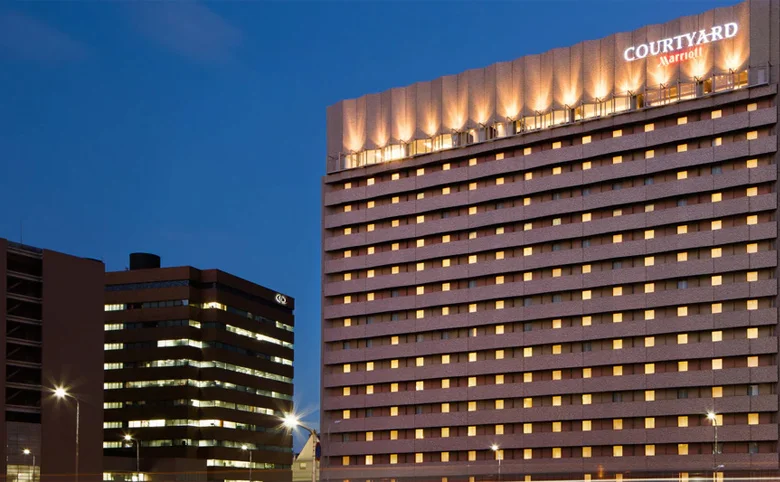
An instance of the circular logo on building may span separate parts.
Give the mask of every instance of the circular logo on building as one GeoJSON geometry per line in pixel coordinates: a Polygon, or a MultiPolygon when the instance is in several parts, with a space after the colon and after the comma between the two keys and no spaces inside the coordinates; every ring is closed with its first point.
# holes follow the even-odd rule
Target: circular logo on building
{"type": "Polygon", "coordinates": [[[280,294],[276,294],[275,297],[275,301],[280,304],[283,305],[287,305],[287,299],[284,295],[280,294]]]}

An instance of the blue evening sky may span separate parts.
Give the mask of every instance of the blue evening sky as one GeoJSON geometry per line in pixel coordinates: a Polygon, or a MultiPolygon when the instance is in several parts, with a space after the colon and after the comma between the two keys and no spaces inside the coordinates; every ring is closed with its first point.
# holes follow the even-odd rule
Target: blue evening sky
{"type": "Polygon", "coordinates": [[[296,297],[295,399],[310,423],[318,424],[320,353],[320,184],[325,164],[325,108],[339,100],[430,79],[699,12],[735,1],[675,1],[669,0],[494,2],[377,2],[225,1],[206,3],[187,1],[78,1],[0,1],[0,236],[18,241],[22,222],[24,243],[104,260],[108,270],[124,270],[131,250],[161,254],[165,266],[187,265],[221,269],[296,297]]]}

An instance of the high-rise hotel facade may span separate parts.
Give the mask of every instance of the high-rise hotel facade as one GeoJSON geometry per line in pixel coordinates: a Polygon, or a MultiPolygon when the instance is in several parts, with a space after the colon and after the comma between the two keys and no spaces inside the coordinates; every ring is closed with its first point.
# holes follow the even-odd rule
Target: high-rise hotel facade
{"type": "Polygon", "coordinates": [[[780,0],[755,0],[673,21],[339,103],[328,109],[327,174],[323,181],[323,258],[322,397],[323,477],[333,481],[384,478],[458,481],[495,479],[498,471],[511,480],[626,478],[657,474],[687,479],[708,474],[778,473],[777,96],[780,59],[780,0]]]}

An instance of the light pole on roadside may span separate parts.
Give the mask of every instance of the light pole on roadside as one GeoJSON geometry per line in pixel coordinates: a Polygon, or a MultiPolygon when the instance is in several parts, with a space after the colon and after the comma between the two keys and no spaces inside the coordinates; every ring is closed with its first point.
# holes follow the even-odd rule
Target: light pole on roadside
{"type": "Polygon", "coordinates": [[[79,436],[80,414],[80,402],[78,398],[70,393],[63,387],[56,387],[54,391],[54,396],[59,399],[72,398],[76,404],[76,417],[75,440],[75,482],[79,482],[79,436]]]}
{"type": "Polygon", "coordinates": [[[316,430],[310,428],[300,423],[298,417],[293,414],[287,414],[283,420],[283,425],[289,429],[299,427],[309,432],[312,438],[312,475],[311,482],[316,482],[316,456],[317,434],[316,430]]]}

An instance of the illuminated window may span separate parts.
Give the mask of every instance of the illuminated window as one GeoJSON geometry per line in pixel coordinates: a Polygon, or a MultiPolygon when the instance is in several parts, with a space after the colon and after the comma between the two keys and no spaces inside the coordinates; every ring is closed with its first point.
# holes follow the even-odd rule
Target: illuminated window
{"type": "Polygon", "coordinates": [[[530,460],[528,459],[532,459],[533,455],[533,449],[523,449],[523,459],[530,460]]]}
{"type": "Polygon", "coordinates": [[[592,394],[582,394],[582,404],[584,405],[588,405],[592,404],[592,394]]]}
{"type": "Polygon", "coordinates": [[[756,243],[749,243],[748,245],[747,243],[746,250],[749,255],[750,254],[758,252],[758,244],[756,243]]]}
{"type": "Polygon", "coordinates": [[[721,370],[723,366],[723,360],[719,358],[717,359],[713,359],[712,362],[712,370],[721,370]]]}
{"type": "Polygon", "coordinates": [[[477,360],[477,353],[475,352],[470,352],[468,355],[468,361],[471,362],[476,362],[477,360]]]}
{"type": "Polygon", "coordinates": [[[582,423],[582,431],[591,431],[592,429],[592,421],[590,420],[584,420],[580,423],[582,423]]]}
{"type": "Polygon", "coordinates": [[[613,323],[620,323],[623,321],[623,317],[622,313],[614,313],[612,317],[613,319],[613,323]]]}
{"type": "Polygon", "coordinates": [[[367,254],[370,255],[374,254],[375,250],[375,248],[373,247],[368,247],[367,250],[367,254]]]}
{"type": "Polygon", "coordinates": [[[525,347],[523,351],[523,356],[526,357],[532,357],[533,355],[533,347],[525,347]]]}
{"type": "Polygon", "coordinates": [[[723,396],[723,387],[719,386],[714,386],[716,387],[712,387],[712,395],[711,393],[712,398],[722,398],[723,396]]]}
{"type": "Polygon", "coordinates": [[[724,333],[720,330],[716,330],[718,331],[713,331],[711,335],[712,339],[712,342],[721,342],[723,338],[722,337],[722,333],[724,333]]]}
{"type": "Polygon", "coordinates": [[[746,161],[746,166],[749,170],[750,169],[758,167],[758,160],[756,159],[751,159],[746,161]]]}
{"type": "Polygon", "coordinates": [[[711,119],[717,119],[722,117],[722,110],[718,109],[720,110],[713,110],[711,113],[711,119]]]}
{"type": "Polygon", "coordinates": [[[749,215],[751,216],[747,216],[747,224],[750,225],[754,225],[758,224],[758,216],[756,215],[749,215]]]}
{"type": "Polygon", "coordinates": [[[446,258],[442,260],[442,267],[449,267],[451,264],[451,260],[448,258],[446,258]]]}
{"type": "Polygon", "coordinates": [[[449,462],[449,452],[441,452],[440,457],[441,462],[449,462]]]}
{"type": "Polygon", "coordinates": [[[688,427],[689,423],[688,416],[678,416],[678,420],[677,425],[679,427],[688,427]]]}
{"type": "Polygon", "coordinates": [[[592,295],[592,294],[591,290],[585,290],[583,291],[582,292],[582,300],[590,300],[592,295]]]}
{"type": "Polygon", "coordinates": [[[523,433],[525,434],[529,434],[533,433],[533,424],[531,423],[524,423],[523,426],[523,433]]]}
{"type": "Polygon", "coordinates": [[[415,362],[415,363],[417,367],[421,367],[424,366],[424,357],[416,357],[415,362]]]}
{"type": "Polygon", "coordinates": [[[687,116],[682,116],[684,117],[679,117],[677,121],[677,125],[682,125],[687,124],[688,120],[687,116]]]}
{"type": "Polygon", "coordinates": [[[523,281],[529,281],[533,280],[533,273],[531,272],[526,272],[524,273],[523,274],[523,281]]]}
{"type": "Polygon", "coordinates": [[[450,411],[450,404],[448,403],[442,403],[441,410],[442,413],[449,413],[450,411]]]}
{"type": "Polygon", "coordinates": [[[749,132],[748,132],[746,137],[748,141],[749,140],[754,140],[758,138],[758,134],[757,131],[751,131],[749,132]]]}
{"type": "Polygon", "coordinates": [[[613,243],[617,244],[618,243],[622,243],[622,234],[615,234],[612,239],[613,243]]]}
{"type": "Polygon", "coordinates": [[[592,142],[592,138],[589,134],[588,136],[583,136],[582,139],[582,144],[588,144],[592,142]]]}
{"type": "Polygon", "coordinates": [[[757,413],[749,413],[748,416],[748,425],[758,425],[759,423],[759,414],[757,413]]]}
{"type": "Polygon", "coordinates": [[[722,303],[713,303],[711,306],[711,313],[715,314],[723,312],[722,311],[722,303]]]}
{"type": "Polygon", "coordinates": [[[646,365],[645,363],[644,372],[646,374],[654,374],[655,372],[655,367],[654,363],[647,363],[646,365]]]}
{"type": "Polygon", "coordinates": [[[562,378],[562,371],[560,370],[553,370],[552,375],[552,380],[561,380],[562,378]]]}
{"type": "Polygon", "coordinates": [[[677,178],[678,180],[687,179],[688,175],[687,171],[678,171],[677,174],[677,178]]]}
{"type": "Polygon", "coordinates": [[[678,317],[684,317],[688,315],[688,310],[687,306],[677,307],[677,313],[678,317]]]}
{"type": "MultiPolygon", "coordinates": [[[[688,148],[688,145],[686,144],[681,144],[677,146],[677,151],[678,153],[687,152],[688,148]]],[[[679,176],[678,179],[680,179],[679,176]]],[[[684,179],[683,177],[682,179],[684,179]]]]}
{"type": "Polygon", "coordinates": [[[351,415],[351,414],[350,410],[347,409],[342,411],[342,418],[345,419],[350,419],[351,415]]]}
{"type": "Polygon", "coordinates": [[[523,382],[525,383],[529,383],[533,382],[533,374],[532,372],[528,372],[523,374],[523,382]]]}
{"type": "Polygon", "coordinates": [[[654,264],[654,258],[653,256],[649,256],[644,258],[644,266],[648,267],[649,266],[653,266],[654,264]]]}
{"type": "Polygon", "coordinates": [[[591,326],[592,322],[592,317],[588,315],[589,316],[583,316],[581,319],[581,325],[584,326],[591,326]]]}
{"type": "Polygon", "coordinates": [[[644,239],[648,240],[649,239],[654,239],[654,230],[645,230],[644,235],[644,239]]]}
{"type": "Polygon", "coordinates": [[[365,458],[365,465],[373,465],[373,455],[366,455],[365,458]]]}
{"type": "Polygon", "coordinates": [[[619,129],[613,131],[613,138],[621,137],[623,133],[621,129],[619,129]]]}
{"type": "Polygon", "coordinates": [[[653,123],[649,123],[644,126],[644,132],[649,132],[654,131],[654,125],[653,123]]]}
{"type": "Polygon", "coordinates": [[[399,367],[399,363],[398,359],[392,359],[391,362],[391,369],[396,369],[399,367]]]}
{"type": "Polygon", "coordinates": [[[497,227],[495,230],[495,234],[497,235],[504,234],[504,227],[497,227]]]}
{"type": "Polygon", "coordinates": [[[720,220],[714,220],[712,221],[711,222],[711,230],[718,230],[722,229],[722,221],[720,220]]]}
{"type": "Polygon", "coordinates": [[[415,432],[415,439],[424,439],[424,430],[422,429],[416,429],[415,432]]]}
{"type": "Polygon", "coordinates": [[[562,328],[562,320],[560,319],[553,319],[552,324],[552,328],[554,329],[558,329],[562,328]]]}
{"type": "Polygon", "coordinates": [[[423,461],[423,454],[418,452],[419,453],[415,453],[415,463],[422,463],[423,461]]]}
{"type": "Polygon", "coordinates": [[[617,446],[613,446],[613,457],[622,457],[623,455],[623,447],[619,445],[615,445],[617,446]]]}
{"type": "Polygon", "coordinates": [[[398,416],[398,408],[397,406],[393,406],[391,407],[390,408],[390,415],[393,416],[398,416]]]}
{"type": "Polygon", "coordinates": [[[620,339],[615,339],[612,344],[613,346],[612,345],[613,350],[619,350],[623,348],[623,341],[620,339]]]}
{"type": "Polygon", "coordinates": [[[396,204],[400,202],[400,198],[397,196],[395,196],[391,198],[391,202],[392,204],[396,204]]]}
{"type": "Polygon", "coordinates": [[[561,224],[561,218],[554,218],[552,222],[553,227],[554,226],[557,226],[561,224]]]}
{"type": "Polygon", "coordinates": [[[582,216],[582,222],[590,222],[592,217],[591,213],[583,213],[582,216]]]}
{"type": "Polygon", "coordinates": [[[469,183],[468,188],[469,191],[472,191],[477,189],[477,183],[475,182],[471,182],[473,183],[469,183]]]}
{"type": "Polygon", "coordinates": [[[622,287],[618,287],[613,287],[612,291],[612,295],[615,296],[622,296],[622,287]]]}
{"type": "Polygon", "coordinates": [[[650,401],[654,401],[655,399],[655,391],[653,390],[646,390],[645,393],[645,401],[649,402],[650,401]]]}
{"type": "Polygon", "coordinates": [[[592,168],[592,164],[591,161],[586,161],[582,163],[582,170],[589,170],[592,168]]]}
{"type": "Polygon", "coordinates": [[[473,303],[468,305],[468,312],[471,313],[477,312],[477,304],[473,303]]]}
{"type": "Polygon", "coordinates": [[[686,334],[678,334],[677,337],[677,344],[679,345],[688,343],[688,335],[686,334]]]}
{"type": "Polygon", "coordinates": [[[400,225],[400,221],[397,219],[395,219],[391,221],[391,227],[398,227],[400,225]]]}
{"type": "Polygon", "coordinates": [[[477,158],[470,158],[469,161],[469,166],[473,166],[477,165],[477,158]]]}
{"type": "Polygon", "coordinates": [[[441,430],[441,437],[444,438],[448,438],[450,435],[450,431],[449,427],[442,427],[441,430]]]}
{"type": "Polygon", "coordinates": [[[342,456],[342,465],[345,466],[349,466],[350,462],[350,457],[348,456],[342,456]]]}
{"type": "Polygon", "coordinates": [[[623,423],[622,419],[613,419],[613,430],[614,430],[618,431],[623,429],[623,423]]]}
{"type": "Polygon", "coordinates": [[[589,264],[583,264],[581,270],[582,268],[582,274],[587,274],[591,272],[591,265],[589,264]]]}
{"type": "Polygon", "coordinates": [[[754,299],[750,300],[747,300],[747,310],[757,310],[758,308],[758,300],[754,299]]]}
{"type": "Polygon", "coordinates": [[[615,365],[617,366],[613,366],[613,376],[622,376],[623,374],[623,367],[620,365],[615,365]]]}
{"type": "Polygon", "coordinates": [[[552,149],[557,149],[561,148],[562,144],[560,141],[557,141],[552,143],[552,149]]]}
{"type": "Polygon", "coordinates": [[[498,435],[503,435],[504,433],[504,425],[502,424],[499,424],[495,425],[495,434],[498,435]]]}
{"type": "Polygon", "coordinates": [[[351,254],[351,250],[345,250],[344,253],[344,258],[350,258],[352,253],[351,254]]]}
{"type": "MultiPolygon", "coordinates": [[[[531,256],[533,253],[533,248],[531,247],[525,247],[523,250],[523,255],[526,256],[531,256]]],[[[501,258],[498,258],[498,254],[496,259],[503,259],[503,255],[501,258]]]]}
{"type": "Polygon", "coordinates": [[[752,368],[754,367],[758,367],[759,363],[758,356],[748,356],[747,359],[747,366],[752,368]]]}
{"type": "Polygon", "coordinates": [[[712,140],[712,145],[713,147],[717,147],[722,145],[722,137],[717,137],[712,140]]]}
{"type": "Polygon", "coordinates": [[[424,223],[425,219],[425,216],[423,215],[419,215],[416,217],[416,221],[418,224],[423,223],[424,223]]]}
{"type": "Polygon", "coordinates": [[[655,314],[654,310],[645,310],[644,313],[644,319],[647,320],[651,320],[655,319],[655,314]]]}
{"type": "Polygon", "coordinates": [[[645,205],[645,212],[653,212],[654,210],[654,204],[649,204],[645,205]]]}
{"type": "Polygon", "coordinates": [[[467,410],[470,412],[476,411],[477,409],[477,403],[474,401],[469,401],[467,405],[467,410]]]}
{"type": "Polygon", "coordinates": [[[496,276],[495,280],[495,284],[500,285],[500,284],[504,284],[504,276],[496,276]]]}
{"type": "Polygon", "coordinates": [[[366,365],[366,371],[373,371],[374,369],[374,362],[367,362],[366,365]]]}
{"type": "Polygon", "coordinates": [[[351,364],[344,364],[343,367],[343,373],[350,373],[351,371],[351,364]]]}
{"type": "Polygon", "coordinates": [[[590,368],[583,368],[582,371],[582,378],[586,379],[592,377],[592,369],[590,368]]]}
{"type": "Polygon", "coordinates": [[[757,339],[758,337],[759,331],[758,333],[758,328],[752,327],[747,329],[747,338],[750,339],[757,339]]]}
{"type": "Polygon", "coordinates": [[[686,361],[678,361],[678,372],[687,372],[688,370],[688,362],[686,361]]]}
{"type": "Polygon", "coordinates": [[[367,385],[366,388],[366,394],[368,394],[369,395],[374,393],[374,386],[372,385],[367,385]]]}
{"type": "Polygon", "coordinates": [[[503,185],[505,181],[506,180],[502,177],[500,177],[496,179],[495,182],[496,185],[503,185]]]}
{"type": "Polygon", "coordinates": [[[504,309],[504,301],[502,300],[497,300],[495,303],[495,309],[499,310],[504,309]]]}
{"type": "Polygon", "coordinates": [[[650,159],[654,158],[654,150],[647,150],[645,153],[645,159],[650,159]]]}
{"type": "Polygon", "coordinates": [[[446,163],[442,165],[442,170],[447,171],[445,170],[450,170],[451,166],[451,164],[450,163],[446,163]]]}
{"type": "Polygon", "coordinates": [[[562,397],[560,396],[553,396],[552,399],[552,406],[561,406],[562,402],[562,397]]]}
{"type": "Polygon", "coordinates": [[[523,205],[526,206],[530,205],[531,203],[531,198],[529,197],[527,197],[523,199],[523,205]]]}
{"type": "MultiPolygon", "coordinates": [[[[498,385],[504,384],[504,375],[502,374],[498,374],[496,375],[495,376],[495,384],[498,385]]],[[[497,350],[497,352],[499,351],[503,352],[503,350],[497,350]]]]}
{"type": "Polygon", "coordinates": [[[688,455],[688,444],[678,444],[678,455],[688,455]]]}
{"type": "Polygon", "coordinates": [[[749,282],[754,282],[758,280],[758,272],[756,271],[753,271],[746,273],[746,281],[749,282]]]}
{"type": "Polygon", "coordinates": [[[533,406],[533,400],[531,397],[527,397],[523,399],[523,408],[532,408],[533,406]]]}
{"type": "Polygon", "coordinates": [[[722,276],[720,275],[714,275],[716,276],[712,276],[712,278],[711,282],[712,286],[718,286],[722,284],[722,276]]]}

